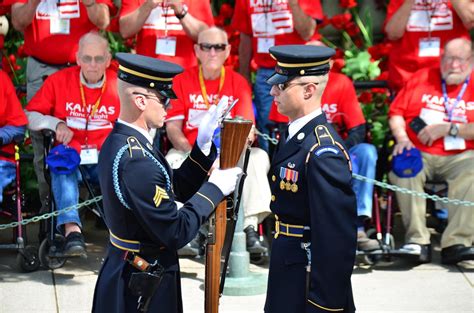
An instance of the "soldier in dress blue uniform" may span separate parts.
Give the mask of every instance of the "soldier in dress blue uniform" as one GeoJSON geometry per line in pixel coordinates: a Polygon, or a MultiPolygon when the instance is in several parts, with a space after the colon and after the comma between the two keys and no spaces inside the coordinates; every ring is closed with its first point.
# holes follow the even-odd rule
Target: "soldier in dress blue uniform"
{"type": "Polygon", "coordinates": [[[273,158],[269,175],[272,193],[271,209],[276,215],[276,233],[272,245],[267,295],[265,307],[265,313],[312,312],[355,312],[350,280],[356,252],[356,199],[351,187],[351,164],[342,140],[328,122],[321,108],[321,97],[328,80],[329,60],[335,50],[325,47],[295,45],[270,47],[270,53],[277,61],[275,73],[266,81],[272,85],[271,94],[277,103],[278,111],[289,118],[288,132],[282,135],[273,158]]]}
{"type": "Polygon", "coordinates": [[[119,53],[115,56],[119,60],[118,85],[121,108],[120,116],[113,130],[103,145],[99,159],[100,186],[103,193],[103,215],[110,233],[110,242],[107,255],[99,275],[94,295],[93,312],[142,312],[167,313],[182,312],[180,277],[177,250],[185,245],[195,237],[201,224],[205,221],[220,201],[234,190],[240,169],[236,168],[225,170],[214,169],[207,183],[208,172],[216,157],[216,148],[212,143],[212,135],[218,125],[220,110],[214,106],[207,112],[199,129],[198,139],[188,158],[179,169],[172,171],[162,154],[152,145],[153,141],[148,132],[152,128],[158,128],[163,126],[169,99],[176,97],[172,89],[172,78],[183,70],[174,64],[138,55],[119,53]],[[178,210],[174,200],[184,201],[184,206],[178,210]]]}

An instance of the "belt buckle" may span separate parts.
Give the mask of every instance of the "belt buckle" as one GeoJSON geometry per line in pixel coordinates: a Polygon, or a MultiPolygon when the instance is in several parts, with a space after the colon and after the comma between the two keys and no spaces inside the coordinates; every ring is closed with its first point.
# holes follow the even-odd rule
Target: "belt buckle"
{"type": "Polygon", "coordinates": [[[275,226],[276,232],[274,236],[275,239],[277,239],[280,233],[280,221],[276,220],[275,222],[275,226]]]}

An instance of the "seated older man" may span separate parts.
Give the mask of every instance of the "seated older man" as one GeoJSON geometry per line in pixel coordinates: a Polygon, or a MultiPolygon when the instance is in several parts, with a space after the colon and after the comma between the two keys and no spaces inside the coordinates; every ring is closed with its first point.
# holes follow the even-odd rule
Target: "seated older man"
{"type": "MultiPolygon", "coordinates": [[[[67,68],[59,71],[48,77],[44,84],[28,104],[26,108],[29,122],[28,127],[32,130],[50,129],[56,132],[56,142],[65,146],[64,151],[71,152],[70,147],[79,154],[87,174],[93,180],[97,181],[96,167],[98,154],[105,139],[110,132],[119,114],[120,107],[118,97],[116,83],[116,73],[108,68],[111,58],[107,41],[97,33],[89,33],[80,38],[79,49],[76,56],[78,66],[67,68]]],[[[81,222],[77,210],[73,210],[58,216],[56,228],[66,236],[64,251],[64,256],[80,256],[86,254],[81,222]]],[[[78,184],[80,177],[78,169],[67,173],[60,173],[56,171],[51,171],[51,185],[57,209],[63,209],[77,204],[79,195],[78,184]]]]}
{"type": "Polygon", "coordinates": [[[15,164],[13,159],[15,151],[14,148],[14,143],[15,138],[20,137],[22,138],[25,132],[27,121],[27,119],[22,109],[21,104],[16,96],[15,89],[9,77],[4,71],[0,70],[0,204],[3,199],[3,189],[12,182],[14,181],[16,174],[15,164]]]}
{"type": "MultiPolygon", "coordinates": [[[[422,166],[398,170],[394,167],[395,171],[390,173],[390,180],[397,185],[423,193],[423,186],[427,180],[439,179],[448,182],[448,198],[474,201],[474,92],[472,43],[465,39],[460,38],[449,41],[445,46],[440,66],[419,70],[400,92],[390,107],[390,127],[396,140],[393,155],[405,154],[416,155],[415,147],[421,152],[422,166]]],[[[472,245],[474,233],[474,208],[458,205],[448,204],[448,224],[441,238],[441,259],[443,264],[455,264],[463,260],[474,259],[474,249],[472,245]]],[[[406,231],[406,244],[401,248],[410,253],[419,254],[419,263],[431,262],[430,233],[426,225],[426,200],[412,195],[396,193],[406,231]]]]}

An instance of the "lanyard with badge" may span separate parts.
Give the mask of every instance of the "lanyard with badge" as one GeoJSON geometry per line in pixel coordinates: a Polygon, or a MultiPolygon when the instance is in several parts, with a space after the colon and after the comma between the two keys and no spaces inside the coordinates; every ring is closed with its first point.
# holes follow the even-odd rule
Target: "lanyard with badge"
{"type": "MultiPolygon", "coordinates": [[[[199,66],[199,80],[201,92],[201,94],[205,103],[207,108],[211,107],[210,106],[208,95],[206,88],[203,74],[202,70],[202,66],[199,66]]],[[[219,101],[221,95],[220,94],[223,88],[225,80],[225,70],[223,66],[221,69],[219,85],[218,91],[216,99],[214,99],[213,104],[217,104],[219,101]]]]}
{"type": "Polygon", "coordinates": [[[177,38],[174,36],[168,36],[168,17],[169,5],[166,5],[165,2],[162,2],[162,13],[164,16],[165,21],[164,22],[165,32],[164,36],[160,36],[157,38],[155,52],[158,55],[175,56],[176,52],[177,38]]]}
{"type": "Polygon", "coordinates": [[[440,57],[440,37],[431,37],[432,27],[432,18],[436,10],[438,5],[434,3],[434,8],[431,9],[432,1],[426,0],[424,2],[428,19],[428,38],[420,38],[419,43],[419,50],[418,57],[440,57]]]}
{"type": "MultiPolygon", "coordinates": [[[[210,103],[208,98],[208,94],[206,88],[203,74],[202,70],[202,66],[200,64],[199,69],[199,81],[201,90],[201,94],[206,105],[206,109],[210,107],[210,103]]],[[[218,92],[217,93],[217,97],[214,99],[212,104],[217,104],[219,101],[221,96],[221,92],[223,88],[225,80],[225,69],[222,65],[221,70],[218,92]]],[[[217,127],[213,135],[213,139],[214,143],[219,150],[220,146],[220,127],[217,127]]]]}
{"type": "MultiPolygon", "coordinates": [[[[462,99],[467,89],[470,79],[470,74],[464,82],[459,93],[458,94],[454,102],[450,107],[449,102],[449,98],[448,98],[446,82],[443,78],[442,83],[442,88],[445,108],[448,116],[448,121],[452,123],[453,121],[453,113],[459,103],[462,99]]],[[[454,137],[449,135],[444,137],[444,146],[445,150],[462,150],[466,149],[465,139],[460,137],[454,137]]]]}
{"type": "Polygon", "coordinates": [[[81,97],[83,107],[86,112],[85,139],[85,145],[81,145],[81,155],[80,153],[81,161],[81,165],[98,164],[98,152],[97,145],[88,145],[88,130],[89,122],[90,118],[94,116],[100,106],[101,100],[106,88],[106,78],[104,74],[103,85],[101,89],[101,92],[97,100],[90,111],[87,113],[87,104],[85,95],[84,88],[81,82],[79,83],[80,87],[81,97]]]}
{"type": "Polygon", "coordinates": [[[70,19],[68,18],[64,18],[61,13],[61,10],[59,9],[60,3],[61,5],[61,0],[57,0],[56,5],[57,8],[56,15],[51,14],[50,19],[50,34],[54,34],[69,35],[70,33],[70,19]]]}
{"type": "MultiPolygon", "coordinates": [[[[268,26],[269,21],[268,20],[268,16],[273,6],[273,0],[271,0],[269,4],[268,3],[267,5],[268,1],[265,1],[263,5],[264,5],[265,25],[265,36],[263,37],[258,37],[257,42],[257,52],[260,53],[264,53],[268,54],[269,52],[269,48],[275,46],[275,39],[274,35],[272,35],[268,34],[268,26]]],[[[273,30],[273,25],[272,28],[273,30]]]]}

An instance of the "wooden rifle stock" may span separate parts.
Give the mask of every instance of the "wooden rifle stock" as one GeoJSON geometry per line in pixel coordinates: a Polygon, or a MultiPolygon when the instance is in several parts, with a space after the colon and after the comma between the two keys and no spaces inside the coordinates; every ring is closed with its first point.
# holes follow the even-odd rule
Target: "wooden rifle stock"
{"type": "MultiPolygon", "coordinates": [[[[219,299],[219,290],[221,270],[221,258],[226,229],[227,209],[227,202],[225,198],[217,207],[214,214],[209,218],[209,234],[206,249],[205,286],[205,313],[218,313],[219,299]]],[[[226,169],[231,168],[236,166],[247,142],[248,135],[252,126],[252,122],[247,120],[224,120],[221,131],[220,169],[226,169]]]]}

